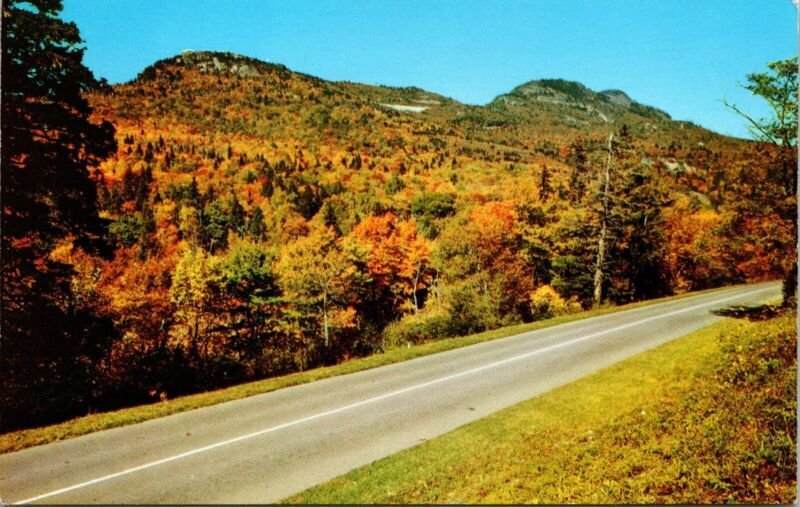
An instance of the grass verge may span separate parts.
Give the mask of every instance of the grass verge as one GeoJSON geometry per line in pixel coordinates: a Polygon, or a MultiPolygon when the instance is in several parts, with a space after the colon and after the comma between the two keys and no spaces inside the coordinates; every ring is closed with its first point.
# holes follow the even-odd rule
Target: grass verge
{"type": "Polygon", "coordinates": [[[404,348],[398,348],[366,357],[353,359],[336,365],[242,384],[218,390],[195,394],[151,404],[138,406],[107,412],[91,414],[64,422],[44,427],[21,430],[0,434],[0,454],[79,436],[98,431],[137,423],[177,413],[239,399],[288,387],[404,361],[419,357],[570,322],[710,292],[716,289],[697,292],[614,307],[610,306],[537,322],[506,327],[464,337],[450,338],[404,348]]]}
{"type": "Polygon", "coordinates": [[[583,379],[356,470],[284,501],[291,503],[457,503],[635,504],[652,503],[794,503],[796,488],[796,315],[792,313],[761,322],[726,320],[629,359],[583,379]]]}

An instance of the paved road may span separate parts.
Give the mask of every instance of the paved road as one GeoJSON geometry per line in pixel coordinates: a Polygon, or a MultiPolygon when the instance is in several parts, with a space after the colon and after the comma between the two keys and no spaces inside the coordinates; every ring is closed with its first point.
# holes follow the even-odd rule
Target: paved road
{"type": "Polygon", "coordinates": [[[734,304],[757,303],[780,296],[780,284],[773,282],[726,289],[523,334],[379,368],[299,386],[0,456],[0,496],[5,503],[270,503],[358,467],[566,383],[719,320],[710,310],[734,304]]]}

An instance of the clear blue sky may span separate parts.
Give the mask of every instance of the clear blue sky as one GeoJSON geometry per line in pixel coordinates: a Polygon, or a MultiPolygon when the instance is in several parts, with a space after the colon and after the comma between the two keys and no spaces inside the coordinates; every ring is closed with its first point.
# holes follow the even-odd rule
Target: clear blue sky
{"type": "Polygon", "coordinates": [[[339,0],[64,0],[63,18],[76,22],[87,45],[86,64],[98,75],[114,83],[130,80],[145,66],[186,49],[230,51],[276,63],[327,79],[402,86],[414,85],[472,104],[482,104],[526,81],[541,78],[561,78],[579,81],[593,89],[621,88],[637,101],[664,109],[676,119],[686,119],[725,134],[747,137],[742,120],[720,104],[724,97],[757,114],[767,113],[763,105],[738,87],[748,73],[763,70],[768,62],[797,55],[797,10],[790,0],[443,0],[435,1],[339,0]]]}

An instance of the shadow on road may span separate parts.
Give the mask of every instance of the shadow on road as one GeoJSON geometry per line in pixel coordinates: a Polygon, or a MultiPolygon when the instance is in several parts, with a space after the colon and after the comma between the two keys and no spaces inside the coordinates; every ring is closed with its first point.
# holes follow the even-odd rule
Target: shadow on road
{"type": "Polygon", "coordinates": [[[721,316],[746,319],[750,321],[761,321],[773,318],[779,316],[784,312],[784,308],[774,305],[765,304],[763,305],[750,306],[744,305],[736,305],[721,309],[713,310],[712,313],[721,316]]]}

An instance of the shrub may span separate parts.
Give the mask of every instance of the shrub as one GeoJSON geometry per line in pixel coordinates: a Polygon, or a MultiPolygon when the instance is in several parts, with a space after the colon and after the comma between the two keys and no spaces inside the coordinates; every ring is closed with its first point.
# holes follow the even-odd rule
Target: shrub
{"type": "Polygon", "coordinates": [[[108,229],[111,236],[116,243],[123,246],[128,247],[134,244],[141,235],[142,231],[142,222],[139,216],[126,215],[113,220],[110,224],[108,229]]]}
{"type": "Polygon", "coordinates": [[[383,331],[383,345],[385,350],[397,347],[422,343],[428,341],[450,337],[451,317],[444,311],[438,310],[427,310],[417,314],[411,314],[398,321],[390,323],[383,331]]]}
{"type": "Polygon", "coordinates": [[[512,312],[504,314],[501,309],[501,304],[503,300],[503,288],[498,284],[487,284],[486,286],[475,280],[449,287],[445,294],[449,319],[448,333],[452,336],[463,336],[518,323],[520,321],[519,316],[512,312]]]}
{"type": "Polygon", "coordinates": [[[542,285],[531,293],[530,298],[531,309],[534,320],[541,320],[565,314],[573,313],[581,311],[581,305],[575,301],[566,301],[549,285],[542,285]]]}

